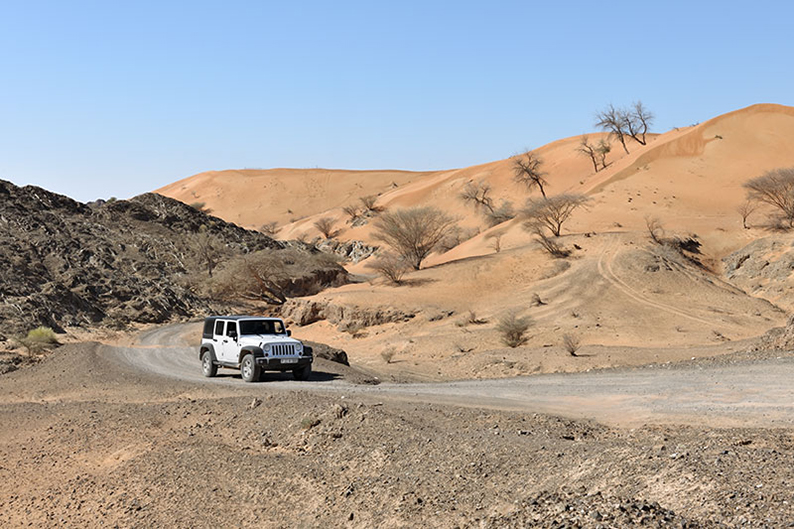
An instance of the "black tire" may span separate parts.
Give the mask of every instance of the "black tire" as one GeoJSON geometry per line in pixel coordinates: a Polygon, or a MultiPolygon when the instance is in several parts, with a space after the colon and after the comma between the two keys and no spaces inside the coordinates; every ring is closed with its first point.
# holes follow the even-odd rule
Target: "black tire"
{"type": "Polygon", "coordinates": [[[214,355],[209,351],[205,351],[202,355],[202,366],[203,376],[211,378],[217,375],[218,366],[214,362],[214,355]]]}
{"type": "Polygon", "coordinates": [[[241,361],[240,367],[242,379],[246,382],[251,382],[258,381],[260,374],[260,369],[254,358],[253,354],[246,354],[241,361]]]}
{"type": "Polygon", "coordinates": [[[300,381],[304,381],[308,380],[311,374],[311,363],[293,370],[293,375],[296,380],[300,381]]]}

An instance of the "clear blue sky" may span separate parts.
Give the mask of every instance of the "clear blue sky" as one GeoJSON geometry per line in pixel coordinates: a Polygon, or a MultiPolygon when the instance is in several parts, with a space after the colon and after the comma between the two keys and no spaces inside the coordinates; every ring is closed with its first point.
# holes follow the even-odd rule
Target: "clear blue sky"
{"type": "Polygon", "coordinates": [[[0,1],[0,178],[19,184],[34,184],[83,200],[137,195],[201,171],[214,169],[292,167],[439,169],[489,162],[564,137],[593,130],[593,113],[611,102],[619,106],[640,98],[657,116],[656,132],[687,125],[761,101],[794,105],[794,4],[786,1],[652,2],[422,2],[112,1],[0,1]]]}

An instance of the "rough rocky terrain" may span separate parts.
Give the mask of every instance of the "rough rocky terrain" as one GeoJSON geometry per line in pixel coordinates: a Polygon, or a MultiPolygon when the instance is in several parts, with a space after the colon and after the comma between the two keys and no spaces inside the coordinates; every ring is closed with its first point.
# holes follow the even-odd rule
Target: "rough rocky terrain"
{"type": "MultiPolygon", "coordinates": [[[[0,377],[0,482],[0,526],[133,527],[292,527],[324,525],[358,527],[787,527],[793,522],[794,434],[790,428],[767,428],[761,416],[748,428],[713,428],[702,426],[652,425],[624,428],[521,411],[485,410],[430,404],[421,397],[394,399],[374,386],[365,392],[344,389],[357,375],[352,367],[318,364],[314,381],[302,386],[277,374],[264,383],[245,384],[231,371],[215,381],[175,379],[137,368],[123,360],[122,349],[96,344],[72,344],[56,350],[46,361],[0,377]]],[[[167,354],[179,339],[179,332],[157,347],[154,333],[141,340],[136,355],[167,354]]]]}
{"type": "MultiPolygon", "coordinates": [[[[222,309],[226,305],[206,298],[184,279],[189,273],[202,271],[199,251],[193,239],[200,231],[217,242],[219,262],[222,255],[244,254],[264,249],[281,250],[287,245],[255,231],[246,230],[171,199],[154,194],[89,206],[36,187],[18,187],[0,180],[0,321],[4,322],[0,335],[1,342],[12,333],[22,333],[41,324],[59,331],[74,326],[112,325],[124,326],[132,322],[153,323],[187,318],[222,309]]],[[[295,294],[315,292],[300,285],[318,286],[342,282],[346,274],[341,267],[329,264],[323,267],[304,271],[308,279],[294,278],[295,294]]]]}

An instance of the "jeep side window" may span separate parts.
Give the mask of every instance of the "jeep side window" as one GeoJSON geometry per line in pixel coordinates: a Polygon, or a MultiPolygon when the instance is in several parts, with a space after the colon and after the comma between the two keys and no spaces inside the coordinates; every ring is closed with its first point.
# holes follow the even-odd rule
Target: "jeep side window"
{"type": "Polygon", "coordinates": [[[224,325],[224,321],[218,320],[220,321],[216,321],[214,334],[217,336],[221,336],[223,335],[224,325]]]}
{"type": "Polygon", "coordinates": [[[227,336],[236,339],[238,335],[237,330],[237,326],[236,322],[228,322],[226,333],[227,336]]]}
{"type": "Polygon", "coordinates": [[[281,321],[274,321],[274,326],[275,334],[284,334],[285,332],[283,325],[281,321]]]}

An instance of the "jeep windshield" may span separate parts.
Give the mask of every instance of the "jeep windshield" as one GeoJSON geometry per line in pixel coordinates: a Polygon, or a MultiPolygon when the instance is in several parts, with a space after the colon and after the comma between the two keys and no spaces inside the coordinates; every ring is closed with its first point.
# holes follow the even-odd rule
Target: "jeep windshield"
{"type": "Polygon", "coordinates": [[[284,328],[281,321],[273,320],[266,320],[243,320],[239,322],[240,330],[241,335],[258,335],[281,334],[285,334],[284,328]]]}

